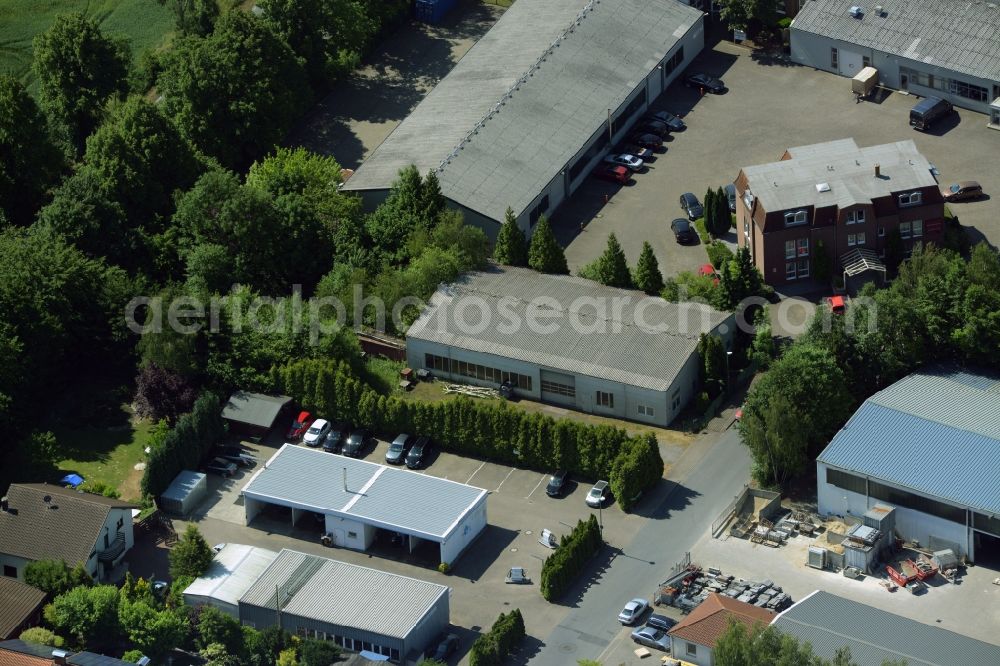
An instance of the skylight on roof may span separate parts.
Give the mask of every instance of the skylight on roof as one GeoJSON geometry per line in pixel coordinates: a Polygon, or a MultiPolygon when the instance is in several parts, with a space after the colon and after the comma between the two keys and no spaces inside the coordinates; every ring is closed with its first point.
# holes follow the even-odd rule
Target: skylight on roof
{"type": "Polygon", "coordinates": [[[816,187],[817,192],[828,192],[832,190],[829,184],[825,182],[821,183],[817,183],[815,187],[816,187]]]}

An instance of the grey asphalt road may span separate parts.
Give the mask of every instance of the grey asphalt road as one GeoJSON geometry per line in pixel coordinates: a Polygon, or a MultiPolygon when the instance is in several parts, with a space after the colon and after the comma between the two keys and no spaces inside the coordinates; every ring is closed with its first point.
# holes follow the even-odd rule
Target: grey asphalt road
{"type": "Polygon", "coordinates": [[[729,428],[711,445],[691,472],[671,481],[676,484],[659,506],[652,510],[646,526],[628,543],[610,545],[617,551],[614,558],[596,581],[582,594],[575,608],[546,636],[528,663],[534,666],[565,666],[580,659],[598,659],[632,649],[626,632],[615,619],[625,602],[632,597],[650,598],[654,587],[709,529],[710,524],[740,490],[749,477],[750,461],[747,449],[741,444],[735,429],[729,428]]]}

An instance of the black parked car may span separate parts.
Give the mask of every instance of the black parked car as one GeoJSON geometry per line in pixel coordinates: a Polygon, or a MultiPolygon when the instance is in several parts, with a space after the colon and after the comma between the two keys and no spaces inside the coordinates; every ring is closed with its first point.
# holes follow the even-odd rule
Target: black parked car
{"type": "Polygon", "coordinates": [[[690,243],[695,241],[697,237],[688,220],[679,217],[671,222],[671,229],[675,236],[675,240],[679,243],[684,244],[690,243]]]}
{"type": "Polygon", "coordinates": [[[406,434],[399,434],[390,444],[385,457],[386,462],[392,464],[402,464],[416,437],[406,434]]]}
{"type": "Polygon", "coordinates": [[[653,627],[665,632],[669,631],[673,626],[677,624],[677,621],[664,615],[654,613],[649,616],[646,621],[646,625],[653,627]]]}
{"type": "Polygon", "coordinates": [[[559,470],[552,474],[546,488],[546,494],[551,497],[558,497],[564,492],[568,478],[568,472],[565,470],[559,470]]]}
{"type": "Polygon", "coordinates": [[[432,449],[432,444],[430,439],[425,436],[420,436],[410,449],[405,458],[406,467],[410,469],[418,469],[425,466],[430,456],[432,449]]]}
{"type": "Polygon", "coordinates": [[[459,643],[459,637],[455,634],[446,634],[439,643],[434,651],[431,655],[433,659],[444,662],[457,651],[459,643]]]}
{"type": "Polygon", "coordinates": [[[647,116],[648,119],[657,121],[665,124],[673,132],[682,131],[686,129],[686,125],[680,118],[669,112],[665,111],[659,111],[647,116]]]}
{"type": "Polygon", "coordinates": [[[341,453],[345,456],[358,458],[362,456],[364,450],[371,442],[373,438],[371,432],[366,429],[359,429],[352,431],[343,445],[341,453]]]}
{"type": "Polygon", "coordinates": [[[215,449],[216,456],[225,460],[244,467],[251,467],[255,465],[257,461],[255,457],[246,451],[242,446],[220,446],[215,449]]]}
{"type": "Polygon", "coordinates": [[[670,129],[667,124],[656,120],[647,120],[639,126],[638,131],[646,133],[651,133],[664,138],[669,133],[670,129]]]}
{"type": "Polygon", "coordinates": [[[325,438],[322,445],[324,451],[331,453],[339,453],[352,429],[351,425],[344,421],[334,421],[331,425],[331,429],[325,438]]]}
{"type": "Polygon", "coordinates": [[[688,192],[681,195],[680,198],[680,207],[687,213],[689,220],[693,221],[704,215],[703,207],[696,196],[692,193],[688,192]]]}
{"type": "Polygon", "coordinates": [[[714,94],[722,94],[727,90],[723,82],[719,79],[715,78],[703,73],[695,73],[688,75],[685,79],[685,85],[692,88],[699,88],[714,94]]]}

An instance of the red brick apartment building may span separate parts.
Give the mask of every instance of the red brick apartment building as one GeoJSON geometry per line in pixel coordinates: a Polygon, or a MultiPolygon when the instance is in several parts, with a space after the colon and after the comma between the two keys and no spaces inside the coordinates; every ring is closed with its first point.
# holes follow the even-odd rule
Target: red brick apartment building
{"type": "Polygon", "coordinates": [[[918,152],[912,140],[861,148],[851,138],[788,149],[777,162],[742,168],[735,182],[737,194],[737,233],[739,245],[749,247],[754,262],[769,285],[782,286],[812,279],[818,251],[826,253],[832,276],[847,272],[848,276],[873,271],[871,278],[883,278],[887,237],[898,228],[905,253],[927,242],[941,242],[944,225],[944,202],[928,161],[918,152]]]}

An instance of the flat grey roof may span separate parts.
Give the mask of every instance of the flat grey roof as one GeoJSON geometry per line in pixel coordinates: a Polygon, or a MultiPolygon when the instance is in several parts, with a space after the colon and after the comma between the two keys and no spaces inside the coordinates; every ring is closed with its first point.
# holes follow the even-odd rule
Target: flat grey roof
{"type": "Polygon", "coordinates": [[[242,544],[228,543],[214,557],[212,563],[204,574],[193,581],[182,593],[186,596],[210,598],[229,605],[236,606],[241,598],[250,588],[271,563],[277,558],[278,552],[242,544]]]}
{"type": "Polygon", "coordinates": [[[423,340],[559,370],[658,391],[666,391],[697,346],[699,334],[711,332],[732,316],[697,303],[673,303],[635,291],[611,288],[583,278],[542,274],[526,268],[494,267],[489,270],[465,274],[454,283],[440,286],[423,313],[407,332],[407,339],[423,340]],[[489,325],[480,326],[479,311],[487,312],[489,325]],[[508,312],[523,325],[510,327],[508,312]],[[529,311],[541,326],[528,325],[529,311]],[[556,329],[546,332],[544,326],[556,329]]]}
{"type": "Polygon", "coordinates": [[[791,27],[792,31],[801,31],[848,42],[878,51],[993,81],[1000,81],[1000,11],[996,3],[974,2],[967,0],[879,0],[875,2],[860,2],[844,0],[813,0],[804,2],[791,27]],[[848,12],[853,5],[861,5],[865,11],[862,19],[853,18],[848,12]],[[875,15],[875,5],[882,6],[885,16],[875,15]]]}
{"type": "Polygon", "coordinates": [[[812,205],[819,207],[833,206],[844,207],[870,202],[874,199],[909,190],[938,185],[930,171],[930,165],[911,140],[860,148],[850,138],[824,143],[787,149],[793,158],[743,168],[750,189],[767,211],[777,211],[812,205]],[[828,185],[828,192],[816,189],[819,184],[828,185]],[[880,177],[875,176],[875,163],[880,165],[880,177]]]}
{"type": "Polygon", "coordinates": [[[243,596],[239,603],[275,609],[277,595],[281,600],[281,612],[339,626],[356,628],[386,636],[404,639],[450,589],[445,586],[283,548],[277,557],[243,596]]]}
{"type": "Polygon", "coordinates": [[[943,368],[926,369],[912,374],[870,397],[857,411],[818,457],[818,461],[839,468],[992,514],[1000,513],[1000,427],[1000,377],[943,368]]]}
{"type": "Polygon", "coordinates": [[[244,495],[252,498],[345,517],[439,541],[445,539],[464,516],[484,499],[488,492],[482,489],[425,474],[364,461],[286,443],[266,464],[256,471],[242,491],[244,495]],[[343,469],[347,469],[347,491],[343,490],[343,469]]]}
{"type": "Polygon", "coordinates": [[[272,396],[256,393],[241,391],[235,391],[223,408],[222,415],[224,419],[235,421],[261,427],[270,428],[282,409],[291,402],[291,398],[287,396],[272,396]]]}
{"type": "Polygon", "coordinates": [[[598,2],[587,0],[518,0],[403,123],[399,126],[345,184],[346,190],[387,189],[402,167],[415,162],[422,172],[441,166],[439,174],[443,195],[490,218],[501,220],[508,205],[520,215],[591,137],[606,124],[608,109],[616,110],[686,33],[701,19],[703,13],[673,0],[622,0],[598,2]]]}
{"type": "Polygon", "coordinates": [[[1000,664],[1000,647],[931,625],[925,624],[823,591],[816,591],[778,615],[771,624],[803,642],[809,642],[815,654],[826,659],[833,659],[837,650],[845,646],[850,648],[852,660],[860,666],[880,666],[886,661],[903,661],[911,666],[950,666],[959,664],[971,666],[984,666],[1000,664]]]}
{"type": "Polygon", "coordinates": [[[178,501],[182,501],[200,486],[206,486],[206,474],[189,470],[182,470],[177,475],[165,491],[161,494],[161,498],[178,501]]]}

